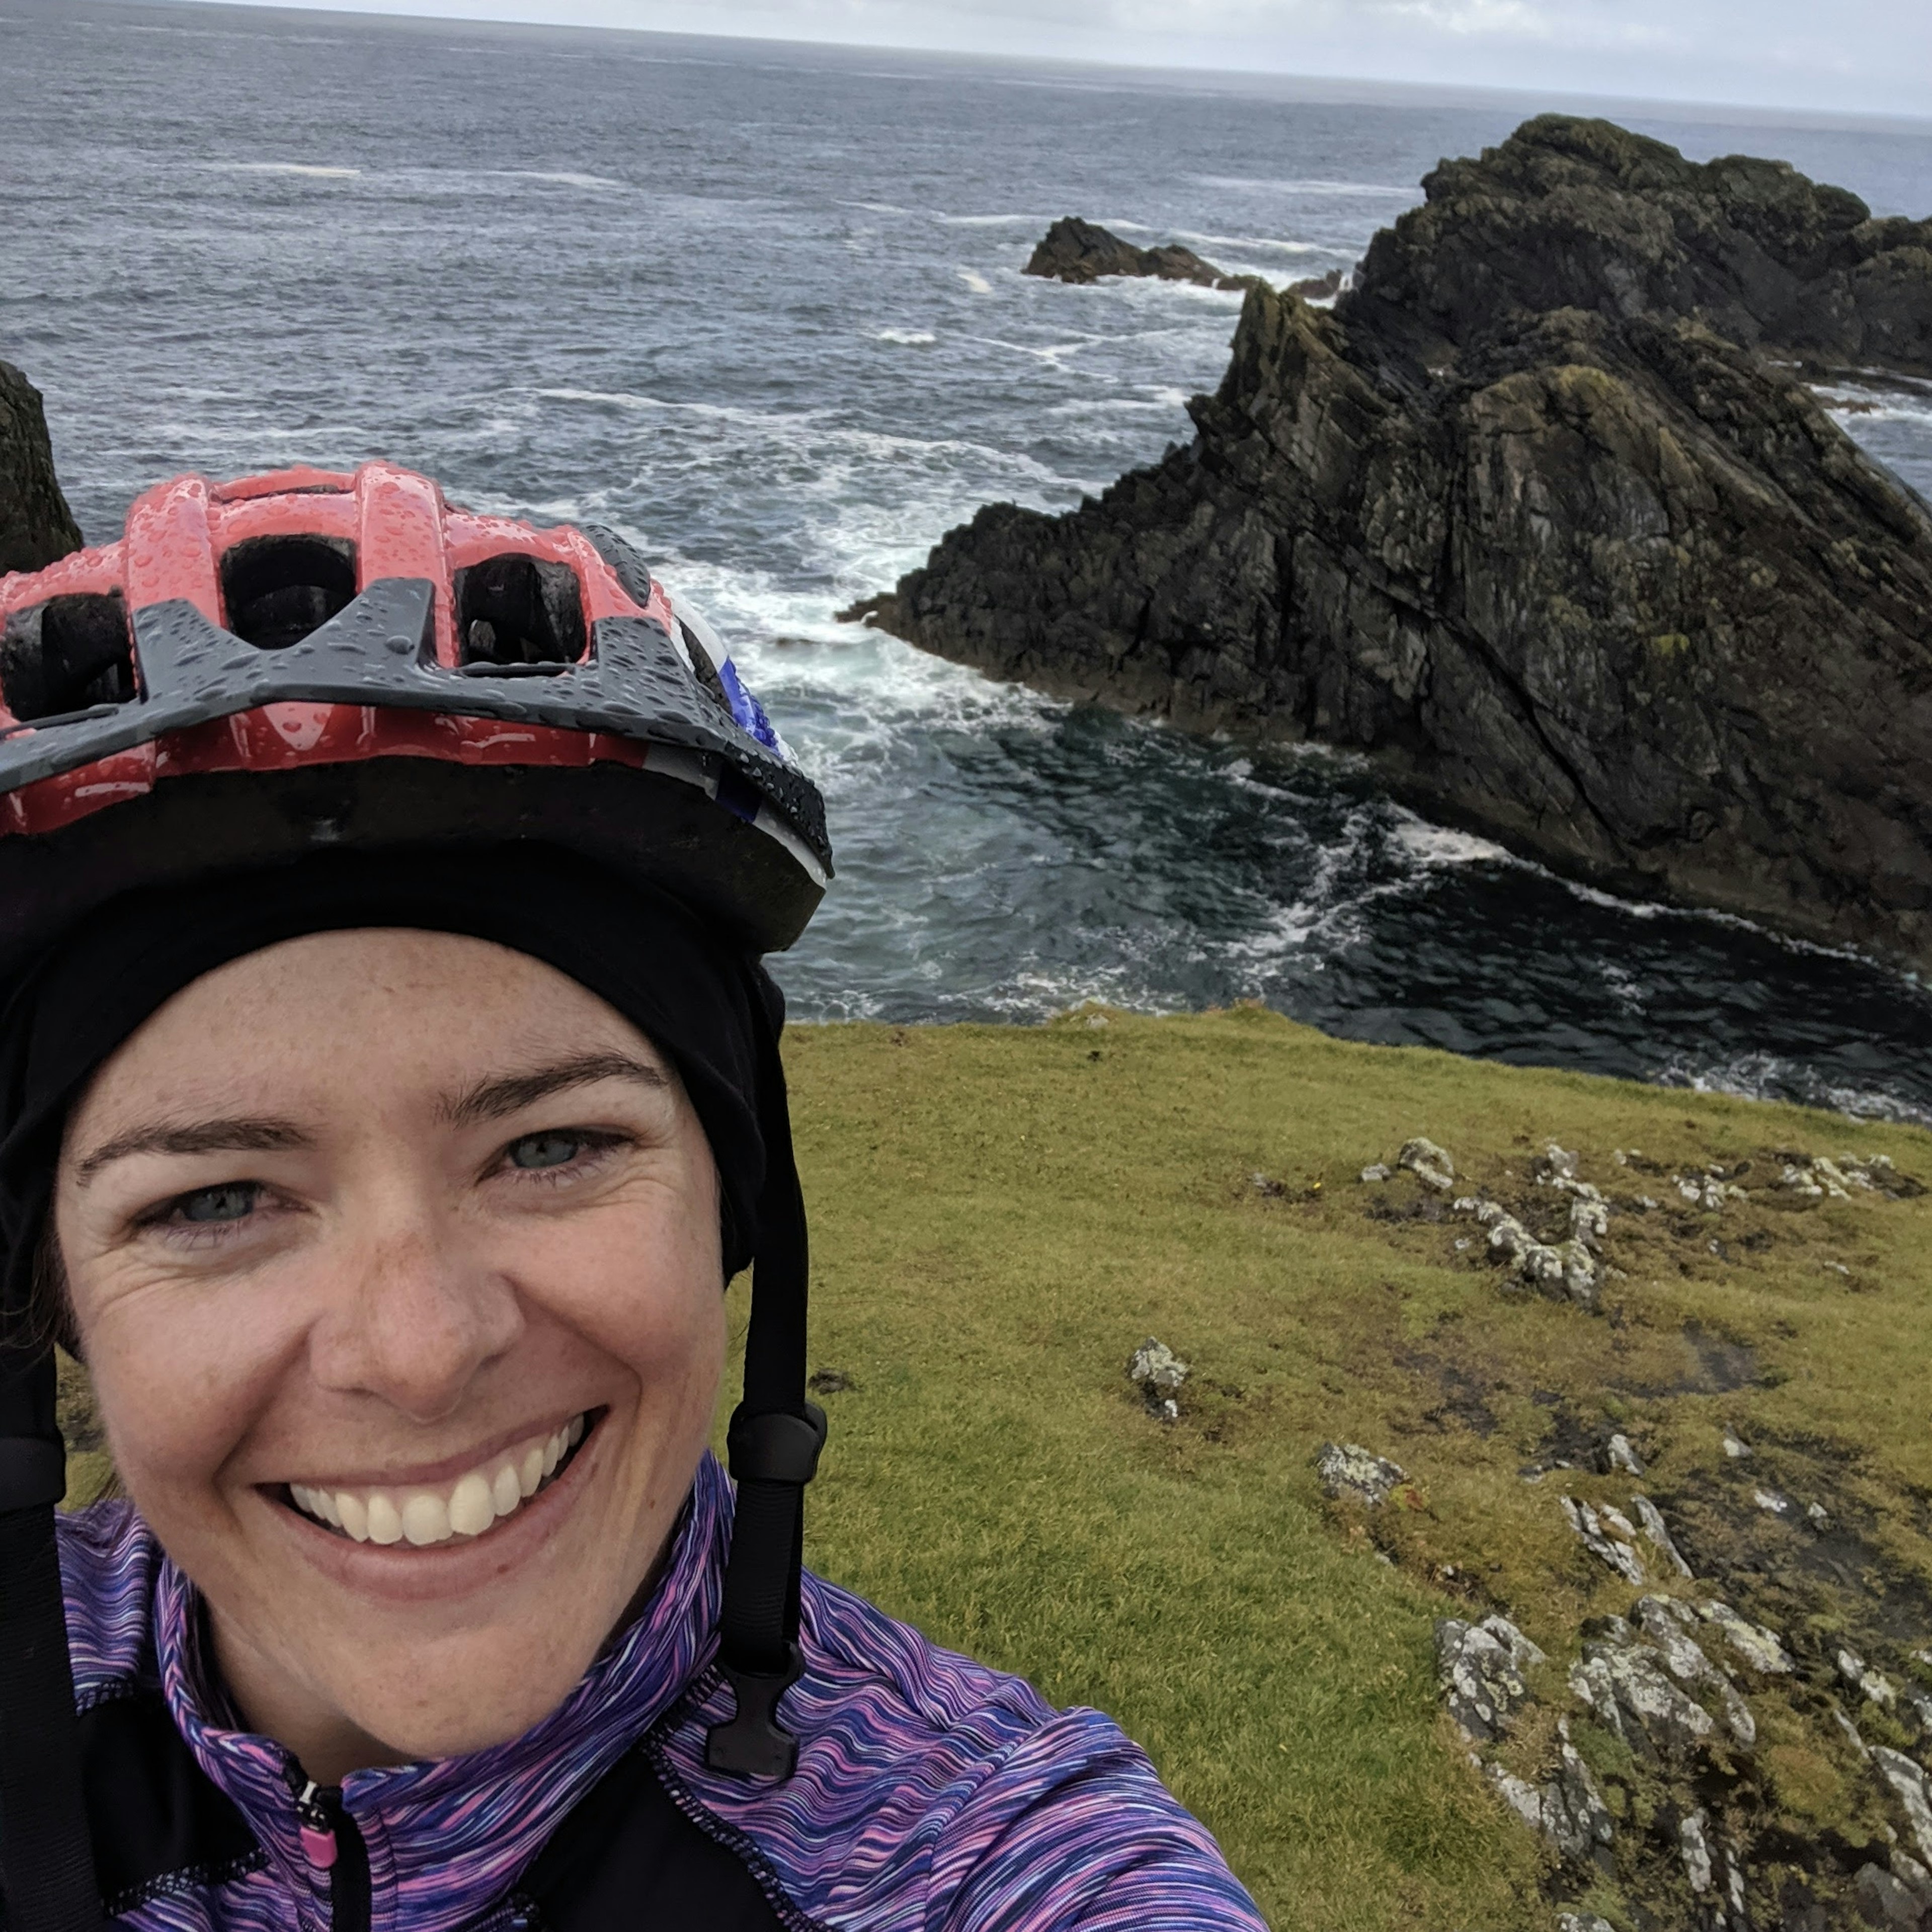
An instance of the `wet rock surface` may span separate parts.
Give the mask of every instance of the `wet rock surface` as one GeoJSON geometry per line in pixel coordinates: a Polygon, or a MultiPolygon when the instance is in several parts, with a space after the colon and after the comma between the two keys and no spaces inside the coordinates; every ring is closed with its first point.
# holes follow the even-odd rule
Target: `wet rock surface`
{"type": "Polygon", "coordinates": [[[1607,123],[1546,116],[1479,158],[1444,164],[1425,182],[1430,200],[1379,236],[1331,316],[1265,289],[1249,293],[1221,389],[1192,404],[1196,439],[1063,518],[992,505],[886,595],[854,610],[929,650],[1047,689],[1208,726],[1319,740],[1377,754],[1403,796],[1612,890],[1722,908],[1921,964],[1932,961],[1932,850],[1918,830],[1932,803],[1932,513],[1832,422],[1802,380],[1803,358],[1932,370],[1932,226],[1871,218],[1856,198],[1770,163],[1735,158],[1702,166],[1607,123]]]}
{"type": "Polygon", "coordinates": [[[56,478],[42,397],[18,369],[0,361],[0,574],[36,570],[82,546],[82,538],[56,478]]]}
{"type": "Polygon", "coordinates": [[[1173,242],[1147,248],[1128,242],[1098,224],[1070,216],[1054,222],[1033,252],[1022,272],[1076,284],[1088,284],[1107,276],[1150,277],[1226,290],[1243,290],[1262,286],[1256,277],[1229,276],[1187,248],[1173,242]]]}

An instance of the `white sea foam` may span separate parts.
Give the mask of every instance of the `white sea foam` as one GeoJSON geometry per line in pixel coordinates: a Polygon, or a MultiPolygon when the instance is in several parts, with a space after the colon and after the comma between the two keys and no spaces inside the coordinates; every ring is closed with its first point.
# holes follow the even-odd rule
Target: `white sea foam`
{"type": "Polygon", "coordinates": [[[1520,863],[1504,847],[1478,836],[1432,824],[1402,808],[1392,808],[1394,821],[1390,828],[1390,838],[1415,863],[1425,868],[1442,868],[1480,863],[1520,863]]]}
{"type": "Polygon", "coordinates": [[[964,227],[1033,226],[1045,227],[1052,218],[1023,213],[960,215],[939,214],[933,218],[944,226],[964,227]]]}
{"type": "Polygon", "coordinates": [[[292,176],[322,179],[345,179],[360,177],[364,172],[360,167],[280,161],[224,161],[202,164],[215,171],[292,176]]]}
{"type": "Polygon", "coordinates": [[[518,179],[592,190],[623,189],[630,184],[623,182],[596,175],[566,171],[503,170],[486,171],[500,178],[518,179]]]}
{"type": "Polygon", "coordinates": [[[1292,194],[1314,196],[1390,198],[1419,202],[1423,197],[1419,187],[1348,182],[1318,178],[1274,178],[1199,175],[1192,178],[1201,186],[1233,190],[1292,194]]]}
{"type": "Polygon", "coordinates": [[[1298,255],[1312,254],[1336,255],[1346,253],[1324,244],[1271,238],[1223,236],[1175,230],[1176,238],[1200,246],[1262,250],[1298,255]]]}
{"type": "Polygon", "coordinates": [[[873,339],[891,344],[912,346],[922,346],[934,344],[938,338],[932,332],[887,328],[873,332],[873,339]]]}
{"type": "Polygon", "coordinates": [[[970,268],[961,267],[957,271],[958,277],[968,289],[977,294],[990,295],[993,292],[992,284],[980,273],[970,268]]]}

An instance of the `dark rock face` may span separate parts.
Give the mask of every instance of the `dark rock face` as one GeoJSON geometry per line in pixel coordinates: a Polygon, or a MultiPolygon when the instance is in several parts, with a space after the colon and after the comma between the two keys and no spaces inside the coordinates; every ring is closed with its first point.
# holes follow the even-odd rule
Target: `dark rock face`
{"type": "Polygon", "coordinates": [[[1932,368],[1932,224],[1871,222],[1855,198],[1758,160],[1688,164],[1673,150],[1602,123],[1545,116],[1479,160],[1448,164],[1427,179],[1428,202],[1380,236],[1332,316],[1262,289],[1250,292],[1220,392],[1192,404],[1198,437],[1063,518],[992,505],[863,614],[915,643],[1002,676],[1198,725],[1315,738],[1379,754],[1403,794],[1426,808],[1612,889],[1725,909],[1932,964],[1932,512],[1848,440],[1772,351],[1932,368]]]}
{"type": "Polygon", "coordinates": [[[82,536],[56,479],[41,396],[16,368],[0,361],[0,574],[35,570],[82,546],[82,536]]]}
{"type": "Polygon", "coordinates": [[[1190,250],[1174,243],[1144,249],[1124,241],[1097,224],[1070,216],[1054,222],[1033,252],[1023,273],[1082,285],[1110,276],[1150,277],[1224,290],[1244,290],[1257,285],[1255,277],[1230,277],[1190,250]]]}

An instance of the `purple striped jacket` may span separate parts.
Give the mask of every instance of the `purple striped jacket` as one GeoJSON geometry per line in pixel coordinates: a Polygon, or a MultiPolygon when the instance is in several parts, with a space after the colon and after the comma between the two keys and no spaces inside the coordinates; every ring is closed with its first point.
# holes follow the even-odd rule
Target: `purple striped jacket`
{"type": "MultiPolygon", "coordinates": [[[[515,1740],[471,1755],[352,1774],[342,1796],[368,1847],[374,1932],[455,1932],[514,1925],[510,1891],[572,1808],[625,1752],[641,1744],[678,1808],[741,1858],[794,1932],[1262,1932],[1262,1922],[1205,1830],[1167,1793],[1148,1760],[1111,1720],[1092,1710],[1053,1711],[1026,1683],[940,1649],[847,1592],[808,1575],[801,1635],[806,1671],[782,1708],[802,1743],[797,1774],[782,1786],[739,1780],[704,1766],[705,1727],[730,1708],[710,1669],[732,1504],[730,1482],[709,1456],[700,1468],[662,1584],[645,1612],[550,1716],[515,1740]]],[[[286,1751],[268,1739],[224,1727],[202,1685],[193,1590],[128,1504],[110,1502],[62,1520],[62,1555],[77,1700],[83,1711],[158,1681],[171,1717],[204,1772],[242,1813],[261,1854],[140,1902],[116,1922],[157,1932],[326,1932],[328,1886],[302,1853],[286,1751]]]]}

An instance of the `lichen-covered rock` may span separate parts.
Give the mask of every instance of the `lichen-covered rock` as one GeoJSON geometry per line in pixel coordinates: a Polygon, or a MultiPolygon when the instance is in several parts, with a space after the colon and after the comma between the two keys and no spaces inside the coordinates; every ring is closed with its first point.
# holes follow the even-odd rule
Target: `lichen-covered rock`
{"type": "Polygon", "coordinates": [[[1398,1165],[1414,1174],[1418,1180],[1440,1192],[1452,1192],[1455,1171],[1453,1161],[1448,1151],[1427,1138],[1418,1136],[1406,1142],[1398,1154],[1398,1165]]]}
{"type": "Polygon", "coordinates": [[[1524,1669],[1546,1662],[1544,1653],[1508,1618],[1496,1615],[1475,1625],[1453,1618],[1438,1620],[1434,1628],[1438,1682],[1449,1712],[1471,1742],[1493,1740],[1502,1733],[1510,1714],[1528,1700],[1529,1693],[1522,1673],[1524,1669]]]}
{"type": "Polygon", "coordinates": [[[1854,1891],[1862,1916],[1871,1925],[1886,1929],[1886,1932],[1919,1932],[1928,1918],[1928,1904],[1892,1873],[1876,1863],[1863,1865],[1856,1876],[1854,1891]]]}
{"type": "Polygon", "coordinates": [[[1606,122],[1547,116],[1477,159],[1444,163],[1424,183],[1429,200],[1382,234],[1331,315],[1263,289],[1249,293],[1220,391],[1192,403],[1196,439],[1062,517],[992,505],[862,614],[928,650],[1046,689],[1208,726],[1321,740],[1375,754],[1404,798],[1612,890],[1718,908],[1932,964],[1932,715],[1920,697],[1932,656],[1932,512],[1841,431],[1780,353],[1932,372],[1932,224],[1873,220],[1856,198],[1770,163],[1732,158],[1704,165],[1606,122]]]}
{"type": "Polygon", "coordinates": [[[1874,1745],[1869,1747],[1872,1762],[1898,1799],[1923,1857],[1932,1861],[1932,1783],[1925,1771],[1906,1754],[1886,1746],[1874,1745]]]}
{"type": "Polygon", "coordinates": [[[1396,1485],[1406,1480],[1406,1472],[1398,1465],[1357,1444],[1324,1443],[1317,1455],[1316,1470],[1326,1493],[1332,1498],[1348,1492],[1376,1507],[1384,1503],[1396,1485]]]}
{"type": "Polygon", "coordinates": [[[17,369],[0,361],[0,574],[35,571],[81,547],[83,539],[56,479],[42,397],[17,369]]]}
{"type": "Polygon", "coordinates": [[[1688,1580],[1693,1574],[1690,1566],[1679,1551],[1660,1511],[1649,1498],[1640,1493],[1632,1497],[1632,1504],[1643,1534],[1678,1575],[1688,1580]]]}
{"type": "Polygon", "coordinates": [[[1664,1757],[1680,1756],[1712,1738],[1716,1726],[1708,1712],[1673,1683],[1658,1651],[1649,1646],[1632,1642],[1626,1624],[1610,1641],[1588,1642],[1568,1677],[1570,1688],[1604,1725],[1633,1745],[1664,1757]]]}
{"type": "Polygon", "coordinates": [[[1727,1726],[1738,1743],[1749,1748],[1756,1742],[1756,1724],[1748,1704],[1725,1674],[1712,1664],[1690,1631],[1696,1622],[1695,1612],[1688,1606],[1666,1598],[1649,1596],[1639,1600],[1634,1612],[1636,1624],[1658,1652],[1672,1676],[1686,1685],[1708,1689],[1724,1707],[1727,1726]]]}
{"type": "Polygon", "coordinates": [[[1640,1587],[1648,1580],[1641,1558],[1633,1546],[1634,1530],[1629,1540],[1606,1533],[1604,1519],[1593,1506],[1565,1495],[1558,1499],[1566,1519],[1574,1532],[1588,1550],[1630,1582],[1640,1587]]]}
{"type": "Polygon", "coordinates": [[[1179,1414],[1178,1395],[1190,1371],[1190,1366],[1157,1339],[1150,1336],[1136,1350],[1126,1365],[1126,1376],[1140,1388],[1151,1411],[1167,1421],[1177,1420],[1179,1414]]]}

